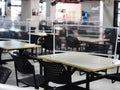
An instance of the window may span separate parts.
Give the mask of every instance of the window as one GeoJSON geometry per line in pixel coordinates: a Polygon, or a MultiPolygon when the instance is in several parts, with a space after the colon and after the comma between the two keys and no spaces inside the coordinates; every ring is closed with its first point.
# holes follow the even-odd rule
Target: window
{"type": "Polygon", "coordinates": [[[15,20],[19,20],[20,19],[21,11],[21,0],[11,0],[11,17],[13,21],[15,20]]]}
{"type": "Polygon", "coordinates": [[[1,0],[0,1],[0,16],[5,16],[5,2],[1,0]]]}
{"type": "Polygon", "coordinates": [[[114,19],[113,26],[117,27],[120,26],[120,1],[115,1],[114,4],[114,19]]]}

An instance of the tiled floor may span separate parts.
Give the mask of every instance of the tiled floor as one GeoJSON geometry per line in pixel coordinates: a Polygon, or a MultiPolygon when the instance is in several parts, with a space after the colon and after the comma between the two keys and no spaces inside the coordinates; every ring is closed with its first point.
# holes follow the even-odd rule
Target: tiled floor
{"type": "MultiPolygon", "coordinates": [[[[102,80],[98,80],[90,83],[90,90],[120,90],[120,82],[111,83],[111,80],[105,79],[100,79],[102,80]]],[[[7,84],[14,85],[16,85],[15,79],[14,66],[13,62],[9,62],[4,66],[11,68],[12,70],[12,75],[11,73],[9,80],[8,78],[7,84]]],[[[73,81],[74,81],[85,78],[85,75],[80,76],[78,71],[76,71],[73,75],[73,81]]],[[[37,65],[39,65],[36,61],[34,64],[36,68],[36,71],[39,71],[39,66],[37,65]]],[[[116,68],[108,70],[108,73],[115,72],[116,70],[116,68]]],[[[85,87],[85,84],[82,84],[84,85],[80,85],[83,87],[85,87]]],[[[29,88],[33,88],[33,90],[35,89],[32,87],[27,87],[29,88]]],[[[41,87],[39,90],[43,90],[41,87]]],[[[54,85],[53,83],[52,85],[54,85]]]]}

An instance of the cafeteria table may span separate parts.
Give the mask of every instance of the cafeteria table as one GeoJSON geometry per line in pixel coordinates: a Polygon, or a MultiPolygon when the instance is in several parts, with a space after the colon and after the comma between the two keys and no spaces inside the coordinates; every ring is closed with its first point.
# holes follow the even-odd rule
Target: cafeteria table
{"type": "Polygon", "coordinates": [[[86,74],[86,79],[84,80],[82,80],[75,82],[72,83],[79,85],[80,84],[86,83],[86,89],[89,90],[90,90],[90,82],[96,80],[103,78],[105,78],[104,75],[99,75],[97,72],[99,71],[108,69],[113,68],[120,66],[120,61],[112,59],[113,58],[108,58],[99,56],[93,55],[89,53],[81,52],[73,52],[68,51],[68,52],[56,54],[47,55],[43,55],[36,57],[40,60],[46,60],[54,62],[61,63],[67,66],[73,67],[81,70],[85,72],[86,74]],[[95,77],[90,77],[93,75],[95,75],[95,77]]]}
{"type": "Polygon", "coordinates": [[[7,40],[3,41],[0,41],[0,64],[3,64],[4,62],[4,60],[2,60],[2,56],[1,58],[3,50],[20,50],[18,51],[22,53],[24,49],[31,49],[40,47],[40,45],[32,44],[19,41],[15,40],[7,40]]]}
{"type": "Polygon", "coordinates": [[[106,42],[109,42],[109,39],[104,38],[100,38],[86,37],[80,36],[76,38],[80,41],[80,42],[85,44],[84,47],[85,47],[85,51],[91,51],[91,48],[95,47],[94,46],[94,44],[99,44],[106,45],[107,47],[106,42]]]}
{"type": "Polygon", "coordinates": [[[97,38],[85,37],[80,36],[78,37],[77,37],[79,41],[92,43],[105,42],[109,41],[109,39],[101,38],[97,38]]]}

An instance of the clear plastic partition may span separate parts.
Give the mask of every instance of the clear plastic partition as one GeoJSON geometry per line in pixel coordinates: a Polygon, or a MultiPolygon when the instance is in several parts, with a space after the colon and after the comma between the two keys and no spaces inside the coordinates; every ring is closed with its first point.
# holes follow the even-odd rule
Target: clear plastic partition
{"type": "Polygon", "coordinates": [[[12,17],[4,17],[0,18],[0,38],[7,39],[17,39],[25,41],[28,41],[29,39],[29,34],[28,36],[29,28],[29,22],[28,21],[24,21],[14,20],[14,21],[10,18],[12,17]]]}
{"type": "Polygon", "coordinates": [[[109,27],[94,25],[95,24],[88,25],[80,24],[76,23],[78,24],[55,24],[54,27],[54,42],[53,46],[54,52],[55,53],[58,51],[69,51],[82,52],[86,52],[92,54],[108,57],[116,58],[119,53],[118,54],[118,49],[119,49],[117,45],[120,43],[118,43],[118,39],[119,33],[118,35],[119,29],[118,27],[109,27]]]}

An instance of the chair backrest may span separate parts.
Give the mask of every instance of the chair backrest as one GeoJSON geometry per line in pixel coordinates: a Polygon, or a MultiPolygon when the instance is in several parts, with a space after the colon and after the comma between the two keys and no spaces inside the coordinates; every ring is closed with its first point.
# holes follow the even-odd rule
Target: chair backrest
{"type": "Polygon", "coordinates": [[[33,74],[34,72],[34,66],[28,61],[27,57],[17,54],[19,53],[11,52],[10,54],[12,57],[14,61],[15,69],[16,70],[20,72],[20,73],[27,74],[33,74]]]}
{"type": "Polygon", "coordinates": [[[43,42],[42,47],[49,50],[53,50],[53,35],[47,35],[44,39],[44,44],[43,42]]]}
{"type": "Polygon", "coordinates": [[[1,34],[2,34],[2,38],[10,38],[10,36],[9,31],[2,31],[1,34]]]}
{"type": "Polygon", "coordinates": [[[2,31],[0,31],[0,38],[4,38],[4,32],[2,31]]]}
{"type": "Polygon", "coordinates": [[[71,83],[71,75],[62,64],[58,63],[43,61],[41,61],[41,64],[44,68],[44,74],[46,78],[46,82],[50,82],[50,81],[55,83],[62,84],[66,84],[71,83]]]}
{"type": "Polygon", "coordinates": [[[66,36],[66,29],[64,27],[63,29],[59,31],[59,35],[62,36],[66,36]]]}
{"type": "Polygon", "coordinates": [[[20,28],[23,32],[24,31],[26,30],[26,26],[20,26],[20,28]]]}
{"type": "Polygon", "coordinates": [[[6,67],[0,66],[0,83],[6,83],[6,82],[8,79],[12,71],[12,70],[6,67]]]}
{"type": "Polygon", "coordinates": [[[29,35],[28,32],[23,31],[19,31],[21,32],[18,32],[18,38],[24,40],[28,40],[29,39],[29,35]]]}
{"type": "MultiPolygon", "coordinates": [[[[61,44],[62,44],[61,40],[59,36],[55,36],[55,47],[59,46],[57,47],[61,48],[61,44]]],[[[57,49],[57,48],[56,47],[56,49],[57,49]]]]}
{"type": "Polygon", "coordinates": [[[67,36],[69,37],[66,37],[66,46],[74,48],[74,47],[78,47],[79,45],[79,40],[76,38],[71,36],[67,36]]]}
{"type": "Polygon", "coordinates": [[[105,33],[105,38],[110,39],[110,41],[108,41],[112,44],[115,44],[117,35],[117,30],[116,29],[106,28],[105,33]]]}
{"type": "Polygon", "coordinates": [[[18,33],[15,31],[9,31],[10,38],[14,39],[18,39],[18,33]]]}
{"type": "Polygon", "coordinates": [[[93,44],[93,51],[95,51],[97,53],[108,54],[109,49],[110,45],[108,44],[93,44]]]}

